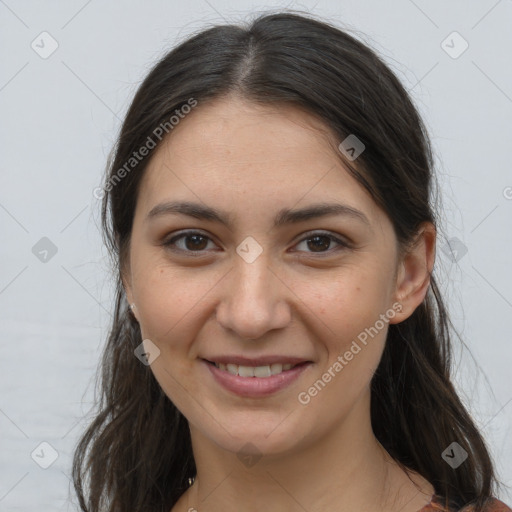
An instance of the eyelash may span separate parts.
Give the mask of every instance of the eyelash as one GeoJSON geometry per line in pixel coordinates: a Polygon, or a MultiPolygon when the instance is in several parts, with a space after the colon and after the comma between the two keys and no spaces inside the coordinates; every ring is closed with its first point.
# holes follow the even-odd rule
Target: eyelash
{"type": "MultiPolygon", "coordinates": [[[[196,257],[202,257],[207,250],[201,250],[195,251],[177,248],[175,245],[176,241],[195,235],[198,235],[213,242],[211,238],[201,232],[195,231],[185,231],[162,243],[163,246],[170,249],[171,251],[179,253],[186,253],[187,256],[196,257]]],[[[330,255],[334,252],[337,252],[341,250],[350,248],[351,247],[349,243],[340,239],[328,232],[318,231],[306,233],[306,236],[299,241],[298,244],[312,239],[316,237],[323,237],[327,238],[332,242],[338,243],[338,247],[333,250],[329,249],[327,251],[313,252],[306,252],[309,254],[318,255],[320,258],[323,255],[330,255]]]]}

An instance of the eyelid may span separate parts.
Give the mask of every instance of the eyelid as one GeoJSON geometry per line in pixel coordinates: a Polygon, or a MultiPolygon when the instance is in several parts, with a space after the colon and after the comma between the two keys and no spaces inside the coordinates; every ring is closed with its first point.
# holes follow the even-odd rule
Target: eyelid
{"type": "Polygon", "coordinates": [[[172,235],[174,236],[169,238],[165,238],[161,244],[163,246],[174,252],[188,255],[194,257],[199,257],[204,255],[207,251],[204,250],[200,251],[195,251],[180,249],[173,246],[175,242],[188,236],[199,235],[205,238],[209,241],[215,242],[213,238],[209,235],[197,229],[192,230],[185,230],[172,235]]]}
{"type": "MultiPolygon", "coordinates": [[[[323,236],[338,244],[338,247],[326,251],[314,252],[304,252],[309,255],[315,255],[319,257],[331,255],[336,252],[342,249],[347,249],[352,247],[352,243],[341,235],[335,234],[328,231],[320,230],[311,230],[300,235],[298,240],[293,244],[296,245],[316,236],[323,236]]],[[[208,252],[207,250],[196,251],[180,249],[172,246],[175,242],[188,236],[199,235],[215,243],[215,240],[209,235],[197,229],[192,230],[185,230],[173,235],[171,238],[167,238],[160,244],[163,246],[174,252],[185,254],[194,257],[198,257],[202,256],[208,252]]],[[[305,251],[292,251],[295,252],[303,252],[305,251]]]]}
{"type": "Polygon", "coordinates": [[[339,257],[340,254],[354,248],[353,244],[341,235],[335,234],[328,231],[318,230],[314,230],[312,231],[301,234],[299,240],[295,242],[291,251],[295,256],[307,261],[319,261],[323,259],[328,260],[328,258],[339,257]],[[295,249],[298,245],[314,238],[318,236],[324,237],[330,240],[330,246],[334,243],[334,247],[329,247],[329,249],[325,251],[321,251],[317,252],[313,251],[306,251],[295,249]]]}
{"type": "Polygon", "coordinates": [[[299,241],[316,236],[323,236],[330,237],[337,240],[341,243],[350,244],[349,240],[346,236],[326,230],[318,229],[313,229],[300,234],[299,237],[299,241]]]}

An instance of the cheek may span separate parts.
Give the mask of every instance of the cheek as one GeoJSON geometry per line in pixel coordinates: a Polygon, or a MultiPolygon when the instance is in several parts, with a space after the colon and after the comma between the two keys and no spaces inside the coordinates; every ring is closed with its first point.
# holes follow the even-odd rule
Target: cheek
{"type": "Polygon", "coordinates": [[[388,322],[380,320],[380,315],[385,313],[385,309],[379,301],[372,302],[368,300],[357,303],[349,302],[338,302],[339,308],[335,309],[331,305],[329,318],[327,321],[332,334],[324,339],[329,365],[341,360],[341,364],[345,367],[351,366],[356,372],[365,368],[371,372],[378,363],[383,349],[387,333],[388,322]]]}
{"type": "Polygon", "coordinates": [[[319,280],[314,283],[310,283],[302,290],[301,295],[306,298],[308,308],[336,334],[354,334],[357,330],[373,324],[380,314],[385,312],[389,299],[389,283],[380,278],[385,272],[368,272],[368,269],[355,269],[350,272],[342,272],[333,279],[319,280]]]}
{"type": "Polygon", "coordinates": [[[194,377],[194,358],[187,355],[192,342],[196,337],[201,322],[189,321],[192,317],[196,320],[201,307],[201,300],[205,294],[204,279],[187,277],[170,269],[160,262],[156,262],[141,264],[133,286],[137,299],[138,318],[143,339],[148,339],[157,346],[160,352],[158,357],[153,361],[150,368],[155,378],[166,394],[180,410],[187,410],[187,398],[190,393],[195,396],[198,392],[194,377]]]}
{"type": "Polygon", "coordinates": [[[370,388],[372,378],[379,364],[385,344],[389,322],[381,321],[380,316],[386,312],[385,303],[378,294],[366,295],[356,286],[352,291],[346,288],[337,290],[336,296],[317,295],[318,302],[317,309],[320,313],[322,322],[318,322],[319,349],[323,352],[317,372],[306,384],[298,398],[300,404],[307,405],[312,417],[316,416],[336,418],[340,420],[345,417],[354,405],[370,388]]]}
{"type": "MultiPolygon", "coordinates": [[[[337,281],[328,285],[324,282],[322,287],[310,290],[308,306],[318,319],[319,333],[322,332],[323,349],[327,352],[328,369],[342,357],[343,374],[356,373],[364,379],[370,379],[380,359],[383,350],[390,318],[388,309],[389,299],[389,289],[386,281],[379,281],[379,273],[366,271],[348,273],[337,281]]],[[[330,371],[342,374],[338,365],[330,371]]]]}
{"type": "Polygon", "coordinates": [[[211,298],[215,291],[215,285],[222,279],[222,273],[216,272],[204,272],[198,268],[194,271],[177,271],[160,262],[153,265],[149,264],[141,266],[141,272],[137,275],[137,279],[134,283],[137,299],[138,317],[143,337],[151,339],[160,347],[161,351],[174,354],[185,351],[196,337],[197,333],[212,313],[211,298]]]}

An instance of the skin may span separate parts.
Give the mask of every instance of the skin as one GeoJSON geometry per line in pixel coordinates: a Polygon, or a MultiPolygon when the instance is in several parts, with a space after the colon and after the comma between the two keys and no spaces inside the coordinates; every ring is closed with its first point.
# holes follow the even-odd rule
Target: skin
{"type": "Polygon", "coordinates": [[[370,427],[370,381],[383,353],[388,323],[305,405],[298,402],[298,394],[308,390],[348,350],[355,339],[398,302],[401,306],[389,323],[398,323],[409,317],[426,296],[435,253],[435,228],[424,223],[413,249],[401,255],[391,221],[346,169],[335,149],[339,143],[318,119],[294,107],[265,108],[233,96],[201,105],[180,122],[154,154],[144,176],[137,200],[129,256],[122,281],[145,340],[150,339],[161,351],[150,367],[160,386],[188,420],[197,470],[196,480],[171,511],[218,511],[235,510],[277,512],[343,510],[415,512],[428,502],[435,489],[422,477],[402,470],[377,441],[370,427]],[[273,354],[303,357],[313,363],[294,383],[267,398],[239,398],[218,385],[201,359],[222,354],[255,356],[273,354]],[[369,224],[350,216],[333,215],[273,228],[274,215],[283,208],[300,208],[322,202],[344,203],[364,213],[369,224]],[[153,207],[169,200],[188,200],[226,211],[232,218],[232,226],[175,214],[146,218],[153,207]],[[235,251],[248,235],[255,239],[263,252],[250,264],[235,251]],[[183,238],[176,242],[181,254],[161,245],[182,230],[199,230],[207,239],[183,238]],[[324,238],[315,244],[311,237],[320,229],[351,243],[345,248],[324,238]],[[237,455],[245,444],[245,451],[261,456],[253,465],[243,464],[237,455]],[[190,255],[198,245],[201,257],[190,255]]]}

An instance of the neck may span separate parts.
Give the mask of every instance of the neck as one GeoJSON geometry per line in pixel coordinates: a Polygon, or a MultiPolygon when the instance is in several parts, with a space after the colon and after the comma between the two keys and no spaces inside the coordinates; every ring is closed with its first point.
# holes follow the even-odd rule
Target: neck
{"type": "MultiPolygon", "coordinates": [[[[248,512],[264,510],[268,512],[297,512],[323,510],[359,510],[376,511],[397,510],[397,505],[410,503],[422,505],[429,501],[431,488],[422,496],[418,490],[407,486],[407,477],[376,439],[371,428],[368,395],[367,402],[355,407],[341,425],[317,439],[307,442],[299,440],[296,447],[285,454],[264,455],[260,458],[244,459],[245,465],[237,455],[218,446],[191,425],[191,436],[197,473],[193,486],[186,493],[186,510],[193,509],[200,511],[217,512],[241,509],[248,512]],[[403,494],[397,498],[399,489],[403,494]]],[[[419,509],[404,507],[403,512],[419,509]]]]}

